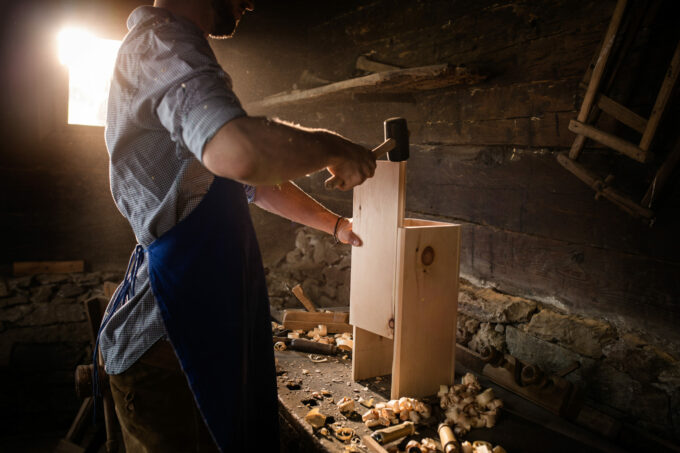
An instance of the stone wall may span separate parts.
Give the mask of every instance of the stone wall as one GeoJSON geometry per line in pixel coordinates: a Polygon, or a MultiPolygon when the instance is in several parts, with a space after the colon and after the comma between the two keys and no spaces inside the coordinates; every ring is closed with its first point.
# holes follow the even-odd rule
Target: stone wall
{"type": "Polygon", "coordinates": [[[267,274],[267,282],[271,305],[274,310],[281,310],[287,308],[301,308],[301,304],[290,291],[295,285],[300,284],[306,296],[312,300],[316,305],[323,308],[345,306],[349,306],[349,293],[351,254],[350,246],[342,244],[336,244],[333,238],[329,235],[310,228],[299,228],[296,232],[295,247],[277,262],[269,266],[267,274]]]}
{"type": "Polygon", "coordinates": [[[556,374],[577,364],[577,368],[565,377],[583,390],[587,401],[596,408],[618,420],[665,438],[680,441],[680,352],[678,345],[665,341],[662,335],[657,337],[637,331],[621,330],[605,319],[587,318],[561,312],[558,308],[527,299],[504,294],[490,288],[481,288],[462,279],[460,288],[457,341],[478,353],[483,347],[490,346],[512,355],[525,362],[536,365],[549,374],[556,374]]]}
{"type": "Polygon", "coordinates": [[[103,297],[102,286],[103,281],[119,281],[123,275],[113,272],[95,272],[68,274],[44,274],[14,278],[0,277],[0,380],[3,390],[0,394],[0,438],[6,435],[51,435],[59,437],[65,435],[80,406],[74,390],[74,372],[77,365],[91,362],[91,337],[83,302],[94,297],[103,297]]]}

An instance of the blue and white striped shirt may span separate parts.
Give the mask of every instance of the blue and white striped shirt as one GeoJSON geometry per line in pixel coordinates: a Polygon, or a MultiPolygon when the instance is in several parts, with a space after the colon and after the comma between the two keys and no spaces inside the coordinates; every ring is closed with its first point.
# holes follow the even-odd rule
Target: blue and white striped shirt
{"type": "MultiPolygon", "coordinates": [[[[106,142],[110,157],[110,179],[112,194],[118,209],[128,219],[139,243],[145,248],[185,217],[200,201],[212,182],[213,176],[201,163],[204,146],[224,124],[233,119],[246,115],[232,89],[231,79],[221,68],[202,31],[196,25],[161,8],[143,6],[134,10],[127,21],[129,32],[120,47],[109,94],[106,133],[106,142]]],[[[107,374],[119,374],[126,370],[151,346],[166,334],[163,322],[150,287],[146,259],[137,274],[135,295],[113,315],[99,337],[107,374]]],[[[250,202],[254,196],[254,187],[244,186],[250,202]]]]}

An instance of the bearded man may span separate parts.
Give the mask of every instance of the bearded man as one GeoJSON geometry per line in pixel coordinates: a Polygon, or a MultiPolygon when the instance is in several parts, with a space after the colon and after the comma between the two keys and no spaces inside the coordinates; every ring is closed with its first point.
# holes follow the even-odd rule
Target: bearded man
{"type": "Polygon", "coordinates": [[[325,168],[340,180],[340,189],[349,190],[374,174],[376,160],[367,149],[329,131],[305,129],[247,115],[232,90],[230,77],[220,68],[206,37],[230,37],[244,13],[254,9],[253,1],[229,0],[158,0],[152,5],[134,9],[128,20],[129,31],[120,48],[110,89],[106,133],[112,195],[120,211],[129,221],[138,241],[125,277],[108,306],[98,338],[127,452],[277,451],[279,447],[276,387],[268,300],[259,250],[248,211],[249,202],[292,220],[334,235],[341,242],[361,246],[361,240],[352,232],[352,221],[327,210],[289,181],[325,168]]]}

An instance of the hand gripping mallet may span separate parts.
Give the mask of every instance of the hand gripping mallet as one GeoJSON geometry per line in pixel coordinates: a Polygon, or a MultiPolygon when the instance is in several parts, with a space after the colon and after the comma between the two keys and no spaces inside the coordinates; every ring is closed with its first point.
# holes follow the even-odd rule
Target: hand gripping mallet
{"type": "MultiPolygon", "coordinates": [[[[409,159],[409,133],[406,120],[405,118],[391,118],[384,121],[384,135],[385,141],[376,147],[371,152],[375,155],[376,159],[387,153],[389,160],[393,162],[400,162],[409,159]]],[[[332,189],[337,187],[341,184],[341,180],[334,175],[325,181],[325,188],[332,189]]]]}

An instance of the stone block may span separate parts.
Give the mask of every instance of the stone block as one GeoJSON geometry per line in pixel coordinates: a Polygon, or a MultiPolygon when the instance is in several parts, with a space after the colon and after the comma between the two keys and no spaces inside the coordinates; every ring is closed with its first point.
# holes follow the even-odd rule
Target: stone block
{"type": "Polygon", "coordinates": [[[10,293],[8,285],[4,279],[0,278],[0,298],[9,297],[10,293]]]}
{"type": "Polygon", "coordinates": [[[77,305],[63,305],[41,304],[34,304],[35,309],[18,321],[17,325],[26,327],[31,326],[42,326],[65,323],[71,323],[84,322],[86,318],[83,306],[77,305]]]}
{"type": "Polygon", "coordinates": [[[50,284],[59,284],[68,282],[72,281],[71,275],[67,274],[37,274],[36,279],[39,283],[43,285],[50,284]]]}
{"type": "Polygon", "coordinates": [[[10,291],[20,289],[29,289],[33,281],[33,275],[27,275],[29,276],[11,278],[7,281],[10,291]]]}
{"type": "Polygon", "coordinates": [[[632,409],[633,395],[641,391],[642,385],[625,373],[619,371],[609,365],[600,363],[595,369],[593,374],[586,388],[586,392],[589,397],[598,402],[604,404],[622,412],[630,414],[632,409]]]}
{"type": "Polygon", "coordinates": [[[32,287],[30,291],[30,299],[32,303],[47,303],[51,298],[54,292],[55,286],[53,285],[41,285],[32,287]]]}
{"type": "Polygon", "coordinates": [[[12,296],[5,298],[0,299],[0,309],[14,306],[28,304],[30,299],[25,295],[21,294],[17,294],[12,296]]]}
{"type": "Polygon", "coordinates": [[[0,321],[3,321],[12,323],[16,323],[33,311],[33,307],[30,305],[16,305],[6,308],[0,309],[0,321]]]}
{"type": "Polygon", "coordinates": [[[102,283],[102,272],[92,272],[90,273],[77,273],[72,275],[73,281],[76,284],[83,287],[91,287],[99,285],[102,283]]]}
{"type": "Polygon", "coordinates": [[[65,283],[67,284],[62,284],[59,288],[57,292],[57,296],[64,298],[72,298],[76,297],[80,295],[86,291],[82,286],[76,284],[70,283],[65,283]]]}
{"type": "Polygon", "coordinates": [[[665,356],[658,353],[656,349],[650,346],[641,346],[632,347],[631,343],[624,340],[620,340],[608,345],[602,350],[606,356],[605,362],[616,369],[626,373],[640,382],[652,382],[656,381],[660,371],[669,366],[665,356]]]}
{"type": "Polygon", "coordinates": [[[505,351],[506,349],[505,339],[504,335],[496,331],[493,325],[489,323],[481,323],[478,330],[472,337],[468,344],[468,347],[473,350],[479,352],[486,346],[491,346],[500,351],[505,351]]]}
{"type": "Polygon", "coordinates": [[[519,359],[530,364],[535,365],[548,374],[555,374],[568,368],[576,362],[580,364],[579,368],[570,373],[566,378],[572,382],[577,383],[581,382],[592,370],[595,365],[595,361],[591,359],[584,357],[570,350],[553,343],[538,338],[512,326],[506,326],[506,342],[509,353],[519,359]]]}
{"type": "Polygon", "coordinates": [[[506,295],[489,288],[479,289],[467,284],[461,283],[458,303],[459,311],[484,322],[501,323],[511,323],[526,322],[537,309],[537,304],[530,300],[518,297],[506,295]]]}
{"type": "Polygon", "coordinates": [[[527,327],[527,332],[545,340],[557,343],[582,355],[593,358],[600,358],[603,354],[603,346],[613,340],[615,334],[614,329],[607,323],[592,319],[585,319],[570,315],[564,315],[545,308],[533,316],[527,327]]]}

